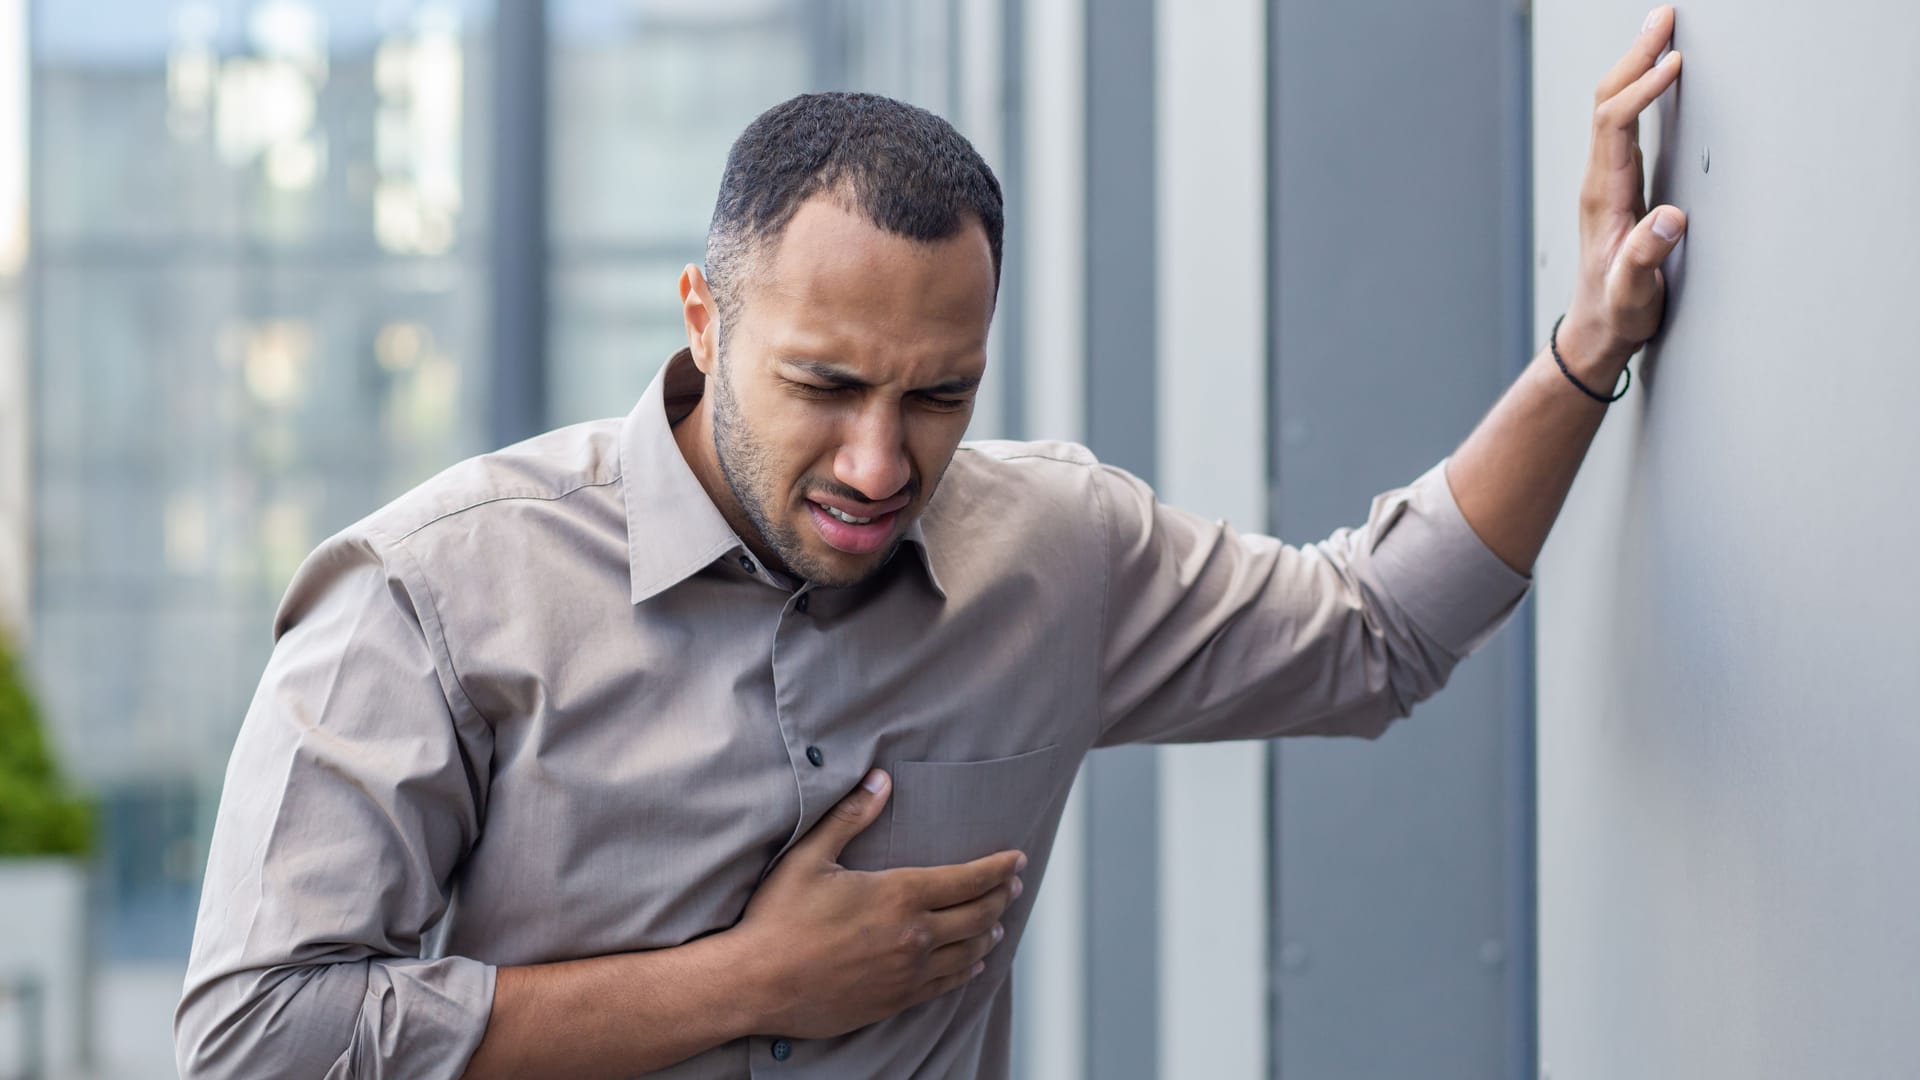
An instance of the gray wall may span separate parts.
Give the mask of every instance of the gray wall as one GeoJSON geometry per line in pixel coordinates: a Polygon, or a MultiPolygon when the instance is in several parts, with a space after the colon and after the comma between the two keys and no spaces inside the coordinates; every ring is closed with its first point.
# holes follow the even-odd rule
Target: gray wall
{"type": "MultiPolygon", "coordinates": [[[[1920,8],[1899,0],[1847,0],[1811,8],[1737,0],[1697,0],[1678,12],[1687,73],[1661,106],[1661,131],[1643,130],[1659,197],[1691,212],[1692,231],[1674,260],[1666,331],[1639,361],[1634,393],[1614,407],[1547,551],[1538,594],[1542,1071],[1556,1080],[1848,1077],[1852,1080],[1920,1076],[1920,736],[1912,682],[1920,650],[1920,510],[1913,501],[1920,446],[1913,296],[1920,287],[1920,8]]],[[[1592,88],[1638,27],[1645,9],[1623,0],[1554,0],[1535,11],[1537,328],[1540,338],[1567,298],[1592,88]]]]}

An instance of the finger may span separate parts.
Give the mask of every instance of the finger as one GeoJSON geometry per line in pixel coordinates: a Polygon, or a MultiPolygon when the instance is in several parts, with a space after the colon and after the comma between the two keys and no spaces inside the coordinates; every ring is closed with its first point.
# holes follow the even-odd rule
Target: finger
{"type": "Polygon", "coordinates": [[[1657,271],[1684,234],[1687,226],[1686,215],[1676,207],[1664,205],[1657,208],[1638,223],[1622,245],[1610,274],[1614,279],[1609,292],[1622,301],[1632,304],[1649,302],[1658,288],[1657,271]]]}
{"type": "Polygon", "coordinates": [[[1628,51],[1604,77],[1596,90],[1595,105],[1603,103],[1640,77],[1652,67],[1667,44],[1671,40],[1674,12],[1670,6],[1663,6],[1650,13],[1628,51]]]}
{"type": "Polygon", "coordinates": [[[1594,116],[1594,144],[1589,169],[1606,173],[1629,166],[1633,161],[1633,150],[1638,144],[1638,121],[1640,114],[1671,86],[1681,72],[1682,53],[1670,52],[1654,67],[1597,107],[1594,116]]]}
{"type": "Polygon", "coordinates": [[[1596,124],[1625,130],[1637,124],[1640,115],[1670,87],[1679,76],[1683,61],[1683,54],[1677,51],[1668,53],[1655,65],[1634,81],[1600,105],[1596,113],[1596,124]]]}
{"type": "Polygon", "coordinates": [[[932,912],[925,922],[935,944],[942,945],[976,936],[987,931],[996,923],[1024,887],[1016,877],[970,902],[932,912]]]}
{"type": "Polygon", "coordinates": [[[1629,210],[1633,220],[1637,221],[1648,213],[1646,202],[1646,192],[1644,180],[1646,174],[1645,165],[1636,135],[1633,150],[1633,175],[1642,181],[1634,185],[1629,210]]]}
{"type": "Polygon", "coordinates": [[[1016,851],[1004,851],[964,864],[923,868],[900,868],[881,872],[903,880],[916,904],[929,911],[952,907],[979,898],[1006,882],[1026,866],[1026,856],[1016,851]]]}
{"type": "Polygon", "coordinates": [[[827,812],[805,837],[795,845],[796,851],[804,851],[827,862],[837,862],[846,845],[875,821],[886,804],[890,791],[890,779],[884,770],[875,769],[870,771],[858,786],[827,812]]]}
{"type": "Polygon", "coordinates": [[[926,983],[911,996],[907,1007],[925,1003],[964,987],[969,982],[984,971],[985,965],[981,962],[968,969],[926,983]]]}
{"type": "Polygon", "coordinates": [[[937,979],[964,972],[980,963],[1004,939],[1004,930],[996,924],[986,932],[935,950],[930,954],[925,971],[930,978],[937,979]]]}

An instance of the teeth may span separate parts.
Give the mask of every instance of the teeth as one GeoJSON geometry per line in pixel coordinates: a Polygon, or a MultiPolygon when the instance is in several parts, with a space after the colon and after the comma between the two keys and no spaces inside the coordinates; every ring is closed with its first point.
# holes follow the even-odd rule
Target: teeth
{"type": "Polygon", "coordinates": [[[873,519],[867,518],[853,517],[831,506],[822,506],[830,515],[844,522],[857,525],[870,523],[873,519]]]}

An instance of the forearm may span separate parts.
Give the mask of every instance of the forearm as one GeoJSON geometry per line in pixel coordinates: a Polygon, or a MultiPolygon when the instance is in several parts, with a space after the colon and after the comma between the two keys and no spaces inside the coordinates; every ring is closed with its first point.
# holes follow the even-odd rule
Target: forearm
{"type": "Polygon", "coordinates": [[[620,1078],[661,1069],[732,1040],[755,1033],[755,994],[747,984],[751,967],[742,963],[729,936],[721,934],[669,949],[499,970],[492,1010],[484,1038],[464,1073],[464,1080],[535,1075],[620,1078]]]}
{"type": "MultiPolygon", "coordinates": [[[[1573,386],[1557,366],[1550,351],[1543,349],[1447,462],[1447,479],[1463,515],[1487,547],[1515,570],[1529,575],[1608,408],[1573,386]]],[[[1588,344],[1593,338],[1570,322],[1559,333],[1560,348],[1574,374],[1595,391],[1610,395],[1627,357],[1603,354],[1588,344]]]]}
{"type": "MultiPolygon", "coordinates": [[[[1626,55],[1604,76],[1596,92],[1591,154],[1580,192],[1580,251],[1571,299],[1558,341],[1571,373],[1596,394],[1609,395],[1628,358],[1657,333],[1665,317],[1666,281],[1661,267],[1687,230],[1686,216],[1675,206],[1646,207],[1643,157],[1638,150],[1639,118],[1679,78],[1682,60],[1678,51],[1665,51],[1672,40],[1674,11],[1665,5],[1652,11],[1626,55]]],[[[1447,475],[1460,511],[1484,543],[1512,568],[1529,574],[1609,406],[1574,387],[1558,368],[1550,351],[1542,351],[1449,461],[1447,475]]]]}

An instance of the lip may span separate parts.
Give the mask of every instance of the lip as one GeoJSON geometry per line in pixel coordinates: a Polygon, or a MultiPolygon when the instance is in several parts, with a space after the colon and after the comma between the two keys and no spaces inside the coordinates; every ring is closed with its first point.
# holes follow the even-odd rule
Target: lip
{"type": "Polygon", "coordinates": [[[807,496],[808,501],[832,508],[853,517],[878,518],[894,513],[906,507],[911,499],[910,493],[903,493],[877,503],[864,503],[822,493],[807,496]]]}
{"type": "Polygon", "coordinates": [[[870,555],[882,549],[892,537],[904,500],[899,500],[894,508],[884,513],[875,513],[871,508],[862,513],[844,508],[842,500],[808,499],[808,513],[816,531],[829,546],[842,553],[859,556],[870,555]],[[871,516],[872,520],[866,524],[855,525],[844,522],[827,513],[822,507],[829,505],[855,516],[871,516]]]}

